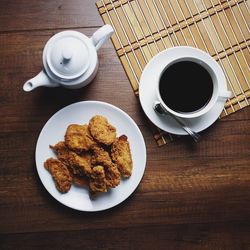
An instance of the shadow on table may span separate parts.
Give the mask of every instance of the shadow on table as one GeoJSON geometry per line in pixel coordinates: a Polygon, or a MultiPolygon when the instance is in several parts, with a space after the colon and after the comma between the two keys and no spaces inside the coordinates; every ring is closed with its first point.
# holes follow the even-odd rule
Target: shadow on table
{"type": "Polygon", "coordinates": [[[74,89],[74,90],[62,88],[61,87],[55,88],[42,88],[38,90],[37,91],[36,96],[34,99],[34,105],[40,105],[42,104],[52,108],[52,107],[56,107],[60,108],[64,106],[68,105],[74,102],[82,101],[84,99],[89,96],[89,93],[91,86],[89,85],[85,87],[80,89],[74,89]]]}

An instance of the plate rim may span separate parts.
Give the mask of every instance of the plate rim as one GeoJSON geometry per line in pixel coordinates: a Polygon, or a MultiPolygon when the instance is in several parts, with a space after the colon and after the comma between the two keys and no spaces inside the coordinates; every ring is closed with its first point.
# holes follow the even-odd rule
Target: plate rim
{"type": "Polygon", "coordinates": [[[131,196],[135,191],[139,185],[144,175],[146,167],[147,159],[147,150],[144,138],[138,126],[134,120],[124,111],[118,107],[112,104],[106,102],[93,100],[88,100],[84,101],[81,101],[70,104],[62,108],[57,111],[51,116],[49,118],[43,126],[40,132],[36,143],[35,152],[35,158],[36,170],[40,180],[43,186],[52,197],[60,203],[65,206],[72,209],[83,212],[95,212],[104,211],[112,208],[115,207],[120,204],[131,196]],[[64,203],[56,197],[50,191],[44,183],[44,181],[40,173],[38,167],[38,151],[37,149],[43,133],[46,127],[56,115],[61,112],[65,109],[69,108],[72,106],[79,105],[82,104],[97,104],[103,106],[103,105],[115,110],[123,115],[133,124],[136,129],[138,135],[139,135],[141,143],[142,143],[143,152],[144,156],[143,157],[144,163],[141,171],[141,175],[140,177],[134,185],[134,186],[126,196],[119,201],[106,207],[97,209],[82,209],[70,206],[69,205],[64,203]]]}

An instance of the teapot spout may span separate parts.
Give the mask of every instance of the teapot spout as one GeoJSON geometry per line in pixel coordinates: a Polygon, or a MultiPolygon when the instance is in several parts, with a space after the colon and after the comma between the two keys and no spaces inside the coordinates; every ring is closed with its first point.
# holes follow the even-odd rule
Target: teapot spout
{"type": "Polygon", "coordinates": [[[44,70],[42,70],[38,75],[31,79],[26,82],[25,83],[23,86],[23,90],[27,92],[29,92],[36,88],[41,86],[52,87],[57,87],[59,84],[52,82],[49,78],[44,70]]]}

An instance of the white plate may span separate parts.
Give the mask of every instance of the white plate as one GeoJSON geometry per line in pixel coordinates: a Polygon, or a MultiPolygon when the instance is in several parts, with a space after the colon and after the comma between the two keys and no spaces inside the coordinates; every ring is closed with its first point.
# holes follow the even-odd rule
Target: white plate
{"type": "MultiPolygon", "coordinates": [[[[153,105],[157,98],[156,91],[157,81],[158,81],[157,77],[164,68],[169,62],[174,60],[180,57],[179,53],[176,53],[176,50],[170,49],[161,52],[151,59],[144,69],[140,80],[139,89],[139,96],[141,105],[145,113],[150,120],[158,127],[165,131],[173,134],[182,135],[188,135],[172,117],[167,115],[163,116],[156,113],[153,109],[153,105]]],[[[196,118],[188,119],[182,119],[185,124],[191,128],[194,132],[199,132],[207,128],[215,122],[218,118],[222,111],[224,107],[225,101],[220,99],[215,105],[209,112],[202,116],[196,118]]],[[[194,49],[190,52],[186,47],[185,50],[179,51],[183,57],[194,56],[194,49]]],[[[221,86],[227,91],[227,86],[221,86]]]]}
{"type": "Polygon", "coordinates": [[[57,200],[68,207],[82,211],[98,211],[107,209],[116,206],[130,196],[137,187],[143,176],[146,163],[146,149],[143,137],[135,122],[122,110],[110,104],[96,101],[83,101],[67,106],[59,111],[50,118],[43,128],[39,136],[37,143],[35,156],[37,169],[40,178],[47,191],[57,200]],[[49,147],[64,139],[64,135],[68,125],[73,123],[80,124],[88,123],[92,116],[97,114],[105,116],[117,129],[117,135],[127,134],[131,149],[133,164],[133,171],[131,177],[127,179],[122,179],[120,185],[104,194],[100,194],[95,200],[91,200],[87,188],[78,187],[73,185],[67,194],[62,194],[57,190],[50,174],[44,167],[43,165],[47,158],[54,157],[56,156],[49,147]]]}

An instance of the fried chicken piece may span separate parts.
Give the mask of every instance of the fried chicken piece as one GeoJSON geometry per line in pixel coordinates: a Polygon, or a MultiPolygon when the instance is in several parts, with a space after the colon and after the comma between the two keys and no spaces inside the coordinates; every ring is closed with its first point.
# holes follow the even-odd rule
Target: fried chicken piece
{"type": "Polygon", "coordinates": [[[89,131],[88,125],[84,125],[72,124],[68,126],[65,136],[65,143],[68,148],[78,153],[80,153],[84,151],[87,151],[96,143],[92,137],[89,131]]]}
{"type": "Polygon", "coordinates": [[[93,148],[92,146],[93,153],[94,153],[92,157],[92,164],[95,165],[99,164],[103,166],[104,166],[106,182],[108,187],[112,187],[113,188],[120,184],[120,173],[116,165],[116,164],[113,163],[109,154],[109,153],[100,146],[94,146],[93,148]]]}
{"type": "Polygon", "coordinates": [[[89,184],[89,178],[86,176],[73,175],[73,183],[78,186],[88,186],[89,184]]]}
{"type": "Polygon", "coordinates": [[[91,176],[90,177],[89,187],[92,194],[93,195],[97,193],[103,192],[107,192],[107,187],[106,183],[104,167],[99,165],[94,167],[93,167],[91,176]]]}
{"type": "Polygon", "coordinates": [[[112,159],[117,165],[117,166],[123,177],[130,177],[132,173],[132,168],[133,166],[131,154],[129,143],[126,135],[123,135],[118,138],[115,141],[112,145],[111,150],[111,155],[112,159]]]}
{"type": "Polygon", "coordinates": [[[89,129],[91,134],[95,140],[106,145],[111,145],[114,141],[116,137],[116,128],[110,124],[109,123],[106,117],[98,115],[97,115],[93,117],[92,117],[89,123],[89,129]]]}
{"type": "Polygon", "coordinates": [[[65,193],[68,192],[71,187],[72,183],[72,177],[68,169],[63,163],[56,159],[50,158],[45,161],[44,166],[51,174],[55,183],[56,187],[61,193],[65,193]]]}
{"type": "Polygon", "coordinates": [[[105,176],[107,187],[112,188],[114,188],[120,184],[121,175],[118,169],[116,164],[112,163],[111,165],[107,166],[105,166],[105,176]]]}
{"type": "Polygon", "coordinates": [[[99,164],[101,165],[108,166],[112,164],[112,161],[110,156],[109,153],[100,146],[98,145],[96,145],[92,147],[93,154],[92,159],[92,164],[95,165],[99,164]]]}
{"type": "Polygon", "coordinates": [[[92,171],[91,158],[91,154],[87,152],[84,152],[79,155],[74,152],[69,150],[63,141],[61,141],[54,146],[50,146],[55,152],[57,155],[58,159],[68,166],[71,171],[74,175],[85,175],[89,176],[92,171]]]}

